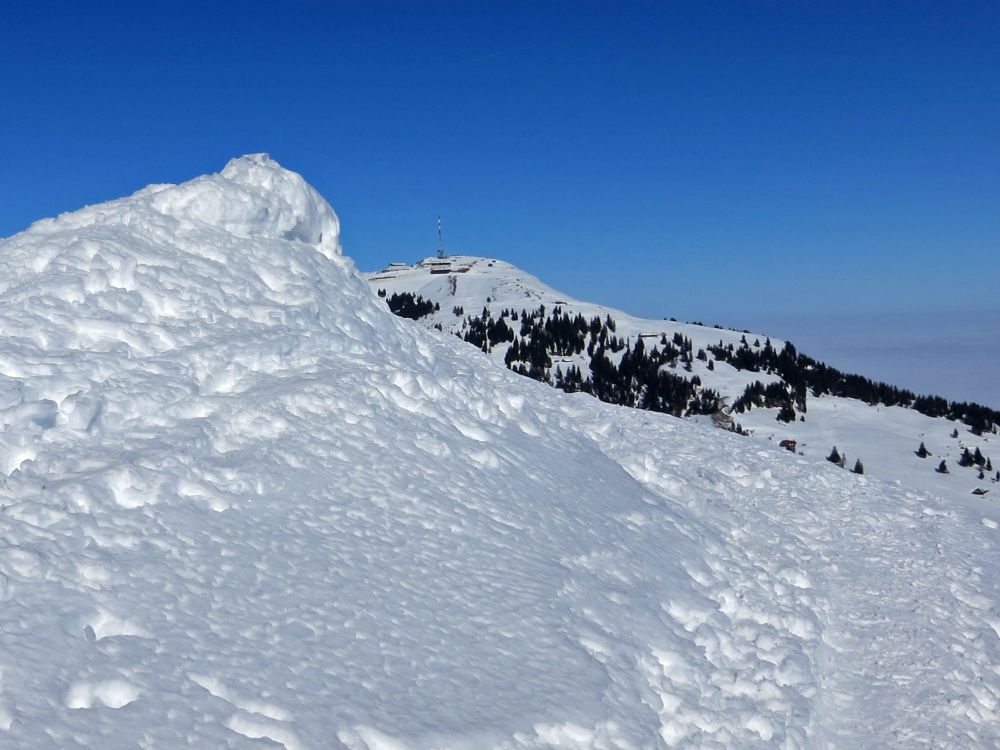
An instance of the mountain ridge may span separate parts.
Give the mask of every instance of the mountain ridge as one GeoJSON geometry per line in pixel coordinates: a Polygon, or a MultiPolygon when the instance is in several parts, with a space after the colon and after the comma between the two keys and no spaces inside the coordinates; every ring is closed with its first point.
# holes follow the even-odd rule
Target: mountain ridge
{"type": "Polygon", "coordinates": [[[393,306],[392,295],[417,295],[437,306],[395,311],[459,336],[519,373],[570,391],[583,390],[610,402],[692,417],[711,416],[724,427],[761,434],[776,442],[788,442],[818,459],[850,454],[849,467],[965,502],[972,492],[991,493],[1000,477],[985,459],[996,449],[999,412],[978,405],[925,396],[860,376],[842,373],[797,351],[790,342],[750,332],[692,323],[638,318],[606,306],[575,300],[520,269],[498,259],[459,255],[425,259],[412,265],[397,263],[366,276],[371,287],[393,306]],[[933,444],[934,461],[913,460],[919,444],[933,444]],[[966,454],[978,450],[985,458],[973,465],[966,454]],[[942,459],[950,472],[940,473],[942,459]]]}

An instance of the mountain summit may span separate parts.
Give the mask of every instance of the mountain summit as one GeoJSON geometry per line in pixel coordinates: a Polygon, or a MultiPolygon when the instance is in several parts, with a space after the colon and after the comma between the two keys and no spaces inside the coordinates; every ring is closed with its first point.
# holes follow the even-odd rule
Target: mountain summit
{"type": "Polygon", "coordinates": [[[457,255],[427,258],[415,264],[396,263],[366,276],[373,291],[398,315],[415,319],[426,327],[452,333],[514,371],[569,392],[585,392],[607,402],[711,423],[820,461],[835,456],[838,464],[963,504],[993,492],[1000,481],[990,458],[997,450],[1000,413],[982,405],[923,395],[833,368],[799,351],[789,342],[761,334],[669,319],[642,319],[603,305],[573,299],[524,271],[498,259],[457,255]],[[960,470],[955,473],[938,471],[940,459],[960,470]],[[933,452],[939,461],[926,461],[933,452]]]}
{"type": "Polygon", "coordinates": [[[339,251],[336,216],[304,180],[260,155],[235,160],[219,173],[42,221],[0,244],[0,421],[0,745],[13,748],[188,747],[384,750],[391,748],[546,748],[995,746],[1000,742],[995,518],[763,446],[710,427],[556,391],[470,354],[467,344],[393,316],[339,251]]]}

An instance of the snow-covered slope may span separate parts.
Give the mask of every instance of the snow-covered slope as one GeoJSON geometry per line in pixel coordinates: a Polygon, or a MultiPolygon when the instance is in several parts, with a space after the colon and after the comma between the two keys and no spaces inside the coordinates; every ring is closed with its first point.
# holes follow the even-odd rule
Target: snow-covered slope
{"type": "MultiPolygon", "coordinates": [[[[1000,496],[1000,484],[993,480],[1000,467],[1000,439],[992,431],[976,436],[965,425],[940,417],[931,417],[901,406],[872,405],[856,399],[807,393],[807,411],[789,423],[776,420],[779,408],[754,408],[731,417],[754,438],[777,444],[784,440],[795,440],[797,453],[818,461],[825,460],[835,446],[849,469],[860,459],[867,474],[983,509],[992,508],[994,496],[1000,496]],[[962,468],[956,463],[966,448],[998,461],[980,480],[978,467],[962,468]],[[923,459],[915,454],[922,442],[931,454],[923,459]],[[951,471],[946,475],[935,471],[943,458],[951,471]]],[[[768,342],[778,352],[787,342],[766,335],[674,321],[641,319],[602,305],[579,301],[555,290],[527,272],[498,259],[459,255],[427,259],[412,265],[398,263],[366,275],[372,290],[385,290],[386,295],[412,293],[438,303],[441,308],[420,318],[422,325],[461,335],[467,330],[467,316],[481,316],[484,307],[495,319],[505,310],[532,310],[544,304],[547,316],[557,309],[564,314],[615,320],[617,336],[634,344],[642,336],[648,349],[679,335],[693,342],[693,350],[709,351],[713,345],[760,348],[768,342]]],[[[704,360],[692,359],[688,371],[676,370],[684,378],[698,378],[705,388],[713,389],[730,408],[752,382],[781,382],[777,374],[739,369],[709,353],[704,360]]],[[[552,368],[575,366],[588,373],[589,354],[553,356],[552,368]]],[[[509,344],[493,346],[491,356],[502,364],[509,344]]],[[[611,355],[612,361],[620,361],[621,353],[611,355]]]]}
{"type": "MultiPolygon", "coordinates": [[[[738,345],[744,333],[732,330],[665,320],[648,320],[630,316],[619,310],[598,304],[580,301],[554,289],[525,271],[499,259],[459,255],[442,258],[428,258],[414,265],[393,264],[382,270],[365,275],[373,289],[385,289],[389,295],[396,292],[413,292],[440,303],[441,309],[420,322],[433,325],[440,322],[446,330],[455,330],[455,324],[462,320],[452,312],[455,306],[463,307],[466,313],[476,314],[486,306],[490,311],[532,309],[544,304],[550,311],[556,307],[583,314],[585,318],[611,316],[623,326],[616,332],[623,337],[650,336],[657,340],[664,332],[670,337],[675,333],[691,338],[697,349],[721,342],[738,345]]],[[[732,383],[719,382],[725,387],[742,389],[747,379],[736,377],[732,383]]],[[[772,338],[773,345],[780,349],[784,342],[772,338]]]]}
{"type": "Polygon", "coordinates": [[[338,249],[337,220],[324,201],[299,178],[261,155],[232,161],[222,173],[44,221],[0,245],[0,382],[4,467],[0,499],[0,746],[15,748],[396,748],[987,747],[999,743],[997,520],[697,424],[563,394],[467,354],[467,345],[390,315],[338,249]]]}

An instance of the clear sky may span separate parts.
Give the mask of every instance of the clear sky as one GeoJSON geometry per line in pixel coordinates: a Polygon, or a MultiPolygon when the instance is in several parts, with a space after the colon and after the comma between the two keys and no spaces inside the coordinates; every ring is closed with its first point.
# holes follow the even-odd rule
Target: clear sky
{"type": "Polygon", "coordinates": [[[950,376],[949,327],[939,323],[938,345],[916,350],[932,380],[904,367],[899,385],[1000,405],[996,352],[1000,349],[1000,2],[824,2],[820,0],[693,2],[551,3],[63,2],[4,3],[0,12],[0,237],[12,234],[38,218],[127,194],[151,182],[176,182],[220,168],[232,155],[265,150],[316,185],[342,217],[344,249],[364,270],[434,252],[436,216],[444,215],[448,250],[505,258],[577,297],[607,303],[637,314],[749,327],[765,320],[771,334],[791,338],[807,353],[819,352],[831,332],[851,326],[871,349],[898,319],[966,321],[983,332],[973,341],[961,340],[980,382],[958,386],[950,376]]]}

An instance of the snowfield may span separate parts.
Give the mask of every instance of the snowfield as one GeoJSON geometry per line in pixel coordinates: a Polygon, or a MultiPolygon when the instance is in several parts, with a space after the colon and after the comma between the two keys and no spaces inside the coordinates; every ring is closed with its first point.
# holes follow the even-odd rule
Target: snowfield
{"type": "MultiPolygon", "coordinates": [[[[827,395],[816,396],[809,392],[804,421],[777,422],[778,408],[757,407],[731,417],[755,439],[778,445],[783,440],[795,440],[797,452],[818,461],[827,459],[833,447],[848,458],[844,467],[849,470],[859,458],[867,475],[988,511],[1000,493],[993,470],[978,479],[978,468],[962,468],[957,463],[964,449],[978,450],[1000,463],[1000,439],[990,432],[975,436],[966,425],[941,417],[933,418],[903,407],[871,406],[864,401],[827,395]],[[923,459],[914,455],[922,441],[931,455],[923,459]],[[948,463],[949,475],[935,472],[942,458],[948,463]],[[981,498],[971,494],[977,490],[988,493],[981,498]]],[[[646,347],[658,346],[663,334],[669,341],[676,333],[690,340],[695,351],[719,344],[740,347],[744,338],[751,346],[769,341],[779,351],[786,341],[766,335],[674,321],[637,318],[617,309],[576,299],[549,286],[536,277],[500,259],[455,255],[442,258],[427,258],[415,264],[393,263],[383,270],[364,274],[373,291],[385,290],[386,297],[401,293],[415,294],[438,303],[441,308],[419,318],[421,325],[463,335],[466,316],[479,316],[484,307],[498,320],[503,310],[531,311],[544,304],[548,316],[558,307],[565,315],[616,320],[616,335],[634,344],[642,336],[646,347]]],[[[699,377],[704,386],[718,392],[731,407],[753,381],[782,382],[777,374],[737,369],[727,362],[717,359],[709,370],[707,360],[693,359],[690,372],[674,371],[683,378],[699,377]]],[[[589,375],[589,354],[552,357],[553,368],[575,366],[589,375]]],[[[502,365],[510,344],[500,343],[493,347],[489,356],[502,365]]],[[[611,361],[620,362],[622,354],[610,353],[611,361]]],[[[691,418],[706,421],[705,416],[691,418]]]]}
{"type": "Polygon", "coordinates": [[[0,244],[0,418],[0,748],[255,748],[381,750],[448,748],[980,748],[1000,746],[999,513],[946,502],[698,424],[565,394],[507,371],[458,340],[392,316],[340,250],[337,218],[315,190],[262,154],[233,160],[222,172],[47,220],[0,244]]]}

